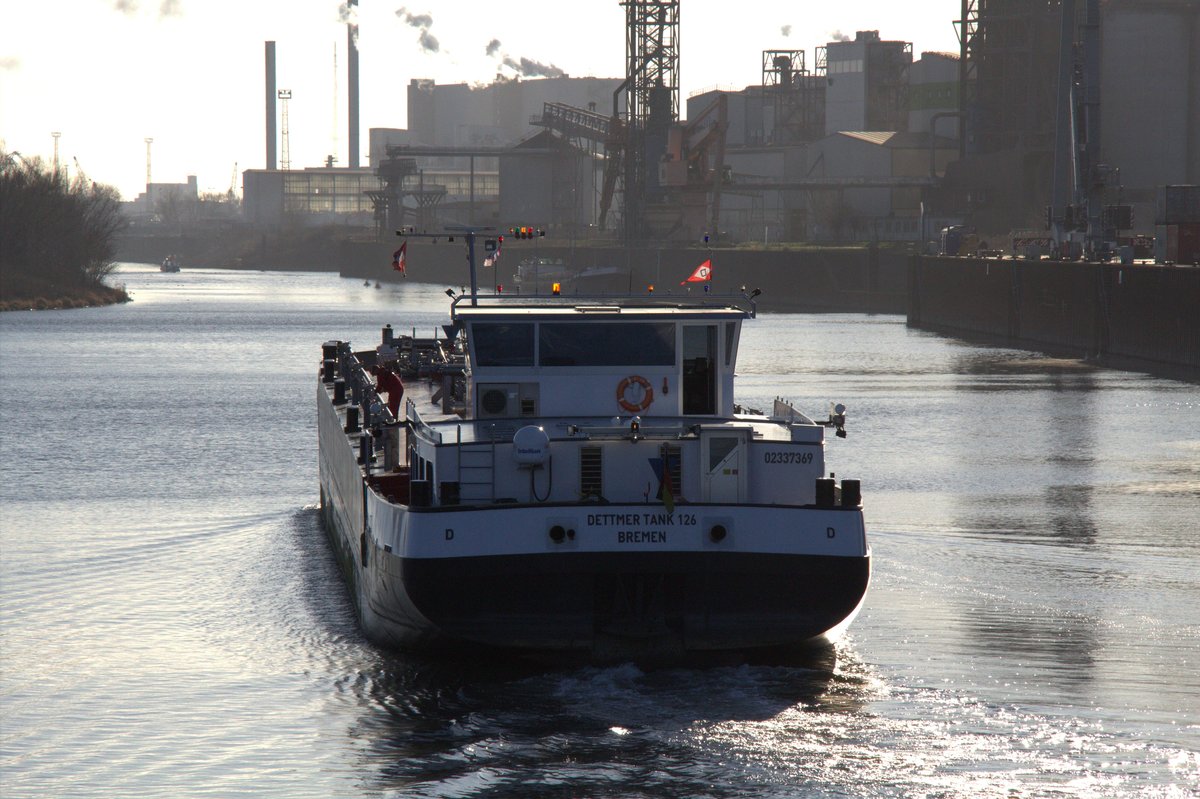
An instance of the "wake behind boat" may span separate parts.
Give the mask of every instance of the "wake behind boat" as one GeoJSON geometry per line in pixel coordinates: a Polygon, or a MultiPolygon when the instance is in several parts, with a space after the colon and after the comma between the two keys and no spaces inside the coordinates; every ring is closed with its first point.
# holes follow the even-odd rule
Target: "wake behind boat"
{"type": "Polygon", "coordinates": [[[453,298],[444,336],[395,336],[388,326],[377,346],[356,351],[345,340],[325,343],[317,392],[322,512],[368,636],[381,645],[419,650],[486,648],[601,662],[625,659],[685,660],[703,655],[784,651],[835,638],[857,612],[869,583],[870,562],[857,481],[825,478],[825,429],[844,435],[844,408],[817,422],[777,399],[769,415],[734,404],[734,375],[742,322],[755,317],[754,297],[540,297],[470,294],[453,298]],[[404,380],[402,408],[397,385],[389,373],[404,380]]]}

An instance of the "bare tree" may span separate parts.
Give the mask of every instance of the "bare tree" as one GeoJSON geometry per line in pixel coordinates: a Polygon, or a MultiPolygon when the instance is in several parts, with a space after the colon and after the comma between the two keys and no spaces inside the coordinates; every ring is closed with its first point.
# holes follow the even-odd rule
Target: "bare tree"
{"type": "Polygon", "coordinates": [[[126,224],[120,209],[120,198],[115,188],[94,183],[81,173],[68,182],[64,172],[48,168],[37,158],[27,159],[16,153],[0,152],[0,283],[14,291],[21,286],[40,285],[50,289],[89,288],[99,286],[115,266],[115,236],[126,224]]]}

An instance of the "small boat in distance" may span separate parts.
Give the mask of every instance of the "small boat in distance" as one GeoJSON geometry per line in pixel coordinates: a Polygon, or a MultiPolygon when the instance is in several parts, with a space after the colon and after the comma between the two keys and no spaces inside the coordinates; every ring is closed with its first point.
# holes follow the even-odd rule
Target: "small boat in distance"
{"type": "Polygon", "coordinates": [[[626,293],[629,289],[628,273],[615,267],[591,267],[580,270],[569,267],[560,259],[544,257],[534,257],[522,260],[517,267],[514,280],[517,292],[528,295],[543,294],[552,294],[556,285],[562,294],[583,294],[609,292],[626,293]]]}
{"type": "Polygon", "coordinates": [[[479,294],[473,270],[471,292],[451,297],[449,322],[431,336],[397,335],[388,324],[377,345],[354,349],[347,340],[325,341],[317,383],[320,510],[368,638],[383,646],[423,652],[483,650],[571,662],[692,662],[789,655],[836,639],[860,610],[872,566],[857,479],[836,480],[826,470],[826,428],[844,438],[845,408],[837,404],[825,420],[810,418],[779,398],[767,413],[734,402],[734,378],[742,323],[755,318],[757,295],[622,296],[479,294]]]}
{"type": "Polygon", "coordinates": [[[165,273],[172,272],[179,272],[180,270],[179,260],[176,255],[170,254],[163,260],[160,266],[160,271],[165,273]]]}

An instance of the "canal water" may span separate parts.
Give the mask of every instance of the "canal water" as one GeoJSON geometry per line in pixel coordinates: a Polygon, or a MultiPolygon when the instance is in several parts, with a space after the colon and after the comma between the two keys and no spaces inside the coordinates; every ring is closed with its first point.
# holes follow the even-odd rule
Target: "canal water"
{"type": "Polygon", "coordinates": [[[403,283],[379,289],[333,275],[192,270],[166,275],[149,266],[120,267],[134,302],[111,308],[0,314],[0,791],[4,797],[232,797],[1187,797],[1200,792],[1200,387],[947,339],[907,329],[901,316],[763,314],[745,326],[738,398],[757,408],[779,395],[818,416],[836,401],[849,406],[849,437],[829,443],[828,461],[839,476],[861,478],[876,567],[865,607],[831,661],[648,671],[632,667],[533,670],[486,662],[427,662],[377,650],[362,638],[317,518],[314,382],[322,341],[339,337],[370,346],[385,323],[430,334],[448,312],[441,286],[403,283]]]}

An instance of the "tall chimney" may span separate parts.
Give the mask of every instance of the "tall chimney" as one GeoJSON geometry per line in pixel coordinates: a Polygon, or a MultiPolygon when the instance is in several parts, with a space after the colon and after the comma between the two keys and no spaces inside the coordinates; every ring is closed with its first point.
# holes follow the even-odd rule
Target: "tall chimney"
{"type": "MultiPolygon", "coordinates": [[[[357,20],[353,15],[347,25],[348,43],[347,47],[348,57],[347,61],[348,87],[348,125],[349,155],[347,163],[349,168],[357,168],[359,164],[359,64],[357,42],[357,20]]],[[[349,0],[348,5],[357,6],[357,0],[349,0]]]]}
{"type": "Polygon", "coordinates": [[[273,170],[277,169],[276,144],[277,140],[276,121],[276,70],[275,41],[265,41],[265,96],[266,144],[266,170],[273,170]]]}

